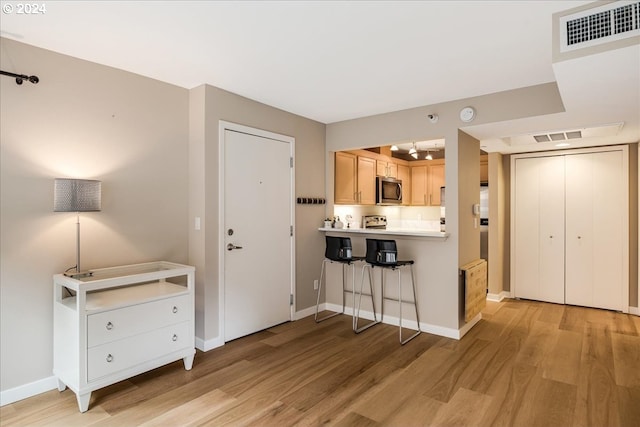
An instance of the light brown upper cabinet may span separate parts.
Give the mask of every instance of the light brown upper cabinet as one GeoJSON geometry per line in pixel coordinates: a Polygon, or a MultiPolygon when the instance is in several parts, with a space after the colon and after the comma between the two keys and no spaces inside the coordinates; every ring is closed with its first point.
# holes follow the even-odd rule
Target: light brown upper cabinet
{"type": "Polygon", "coordinates": [[[439,206],[441,201],[440,198],[440,187],[445,186],[445,168],[444,161],[435,160],[425,162],[421,161],[412,163],[410,168],[411,170],[411,205],[416,206],[439,206]]]}
{"type": "Polygon", "coordinates": [[[366,157],[347,152],[335,152],[335,173],[334,202],[337,204],[350,204],[375,205],[375,192],[376,160],[371,158],[366,157]]]}
{"type": "Polygon", "coordinates": [[[411,172],[409,166],[405,165],[397,164],[397,179],[402,180],[402,205],[411,205],[411,172]]]}
{"type": "Polygon", "coordinates": [[[376,161],[370,158],[361,156],[357,156],[358,162],[358,169],[357,173],[358,179],[358,204],[365,205],[375,205],[376,201],[375,187],[376,175],[376,161]]]}
{"type": "Polygon", "coordinates": [[[395,163],[382,160],[376,160],[377,170],[377,175],[387,177],[398,178],[398,165],[395,163]]]}
{"type": "Polygon", "coordinates": [[[488,156],[486,155],[481,155],[480,158],[480,182],[483,183],[488,183],[489,179],[488,162],[488,156]]]}

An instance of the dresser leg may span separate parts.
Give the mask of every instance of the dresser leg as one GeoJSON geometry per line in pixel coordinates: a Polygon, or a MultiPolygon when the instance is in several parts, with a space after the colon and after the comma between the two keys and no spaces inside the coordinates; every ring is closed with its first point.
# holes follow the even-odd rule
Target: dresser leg
{"type": "Polygon", "coordinates": [[[60,392],[64,391],[66,389],[66,385],[59,379],[57,379],[57,387],[60,392]]]}
{"type": "Polygon", "coordinates": [[[91,392],[87,392],[89,393],[81,394],[77,394],[77,399],[79,407],[80,412],[86,412],[88,409],[90,401],[91,396],[91,392]]]}
{"type": "Polygon", "coordinates": [[[190,356],[184,357],[183,360],[185,368],[185,370],[191,370],[193,365],[194,358],[194,354],[190,356]]]}

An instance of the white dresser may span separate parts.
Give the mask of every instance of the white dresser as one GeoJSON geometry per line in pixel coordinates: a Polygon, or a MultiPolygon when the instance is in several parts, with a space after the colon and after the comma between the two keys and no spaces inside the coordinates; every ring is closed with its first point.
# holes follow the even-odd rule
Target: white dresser
{"type": "Polygon", "coordinates": [[[76,393],[80,411],[87,412],[92,391],[177,360],[182,359],[186,370],[191,370],[195,352],[194,323],[194,267],[163,261],[92,270],[90,277],[72,278],[60,274],[54,275],[54,374],[57,378],[60,392],[68,387],[76,393]]]}

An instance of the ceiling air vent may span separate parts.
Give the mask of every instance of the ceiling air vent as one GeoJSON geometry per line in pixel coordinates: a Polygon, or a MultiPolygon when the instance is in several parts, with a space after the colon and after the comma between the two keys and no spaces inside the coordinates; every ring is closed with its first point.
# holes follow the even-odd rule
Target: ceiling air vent
{"type": "Polygon", "coordinates": [[[586,138],[611,137],[617,135],[624,125],[623,123],[613,123],[592,127],[576,128],[565,130],[542,131],[528,134],[513,136],[509,137],[509,144],[515,146],[542,143],[560,142],[570,140],[578,140],[586,138]]]}
{"type": "Polygon", "coordinates": [[[562,141],[570,139],[577,139],[582,138],[582,133],[579,129],[574,131],[561,132],[551,133],[547,134],[533,135],[533,137],[538,143],[542,142],[557,141],[562,141]]]}
{"type": "Polygon", "coordinates": [[[561,45],[561,51],[564,52],[640,35],[640,1],[618,1],[570,15],[560,17],[561,45]]]}

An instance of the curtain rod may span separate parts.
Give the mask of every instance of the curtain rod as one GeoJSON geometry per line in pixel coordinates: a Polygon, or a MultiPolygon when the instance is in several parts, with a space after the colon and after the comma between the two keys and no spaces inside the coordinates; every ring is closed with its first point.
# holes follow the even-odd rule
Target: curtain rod
{"type": "Polygon", "coordinates": [[[14,77],[17,85],[22,85],[23,81],[26,80],[34,84],[36,84],[39,82],[39,78],[37,76],[33,75],[32,76],[17,74],[1,70],[0,69],[0,74],[12,77],[14,77]]]}

